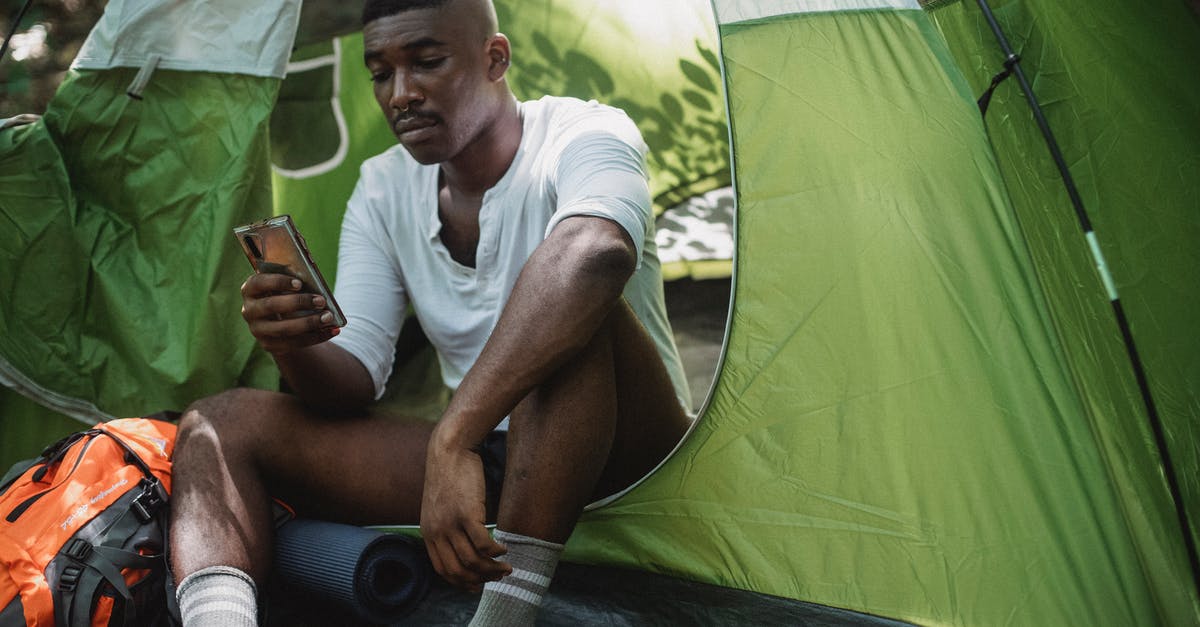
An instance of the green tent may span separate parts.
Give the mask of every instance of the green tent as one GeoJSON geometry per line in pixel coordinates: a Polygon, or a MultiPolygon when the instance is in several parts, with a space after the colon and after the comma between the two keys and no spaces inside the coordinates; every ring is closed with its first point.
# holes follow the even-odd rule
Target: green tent
{"type": "MultiPolygon", "coordinates": [[[[1190,62],[1200,56],[1200,23],[1183,1],[1155,0],[1133,6],[1113,0],[996,0],[991,7],[1019,57],[1071,170],[1107,268],[1101,273],[1026,100],[1013,79],[998,83],[984,118],[976,102],[1006,61],[977,3],[903,0],[630,1],[497,3],[515,47],[513,85],[522,97],[552,91],[613,101],[629,110],[657,152],[649,166],[659,209],[722,185],[729,154],[737,200],[733,303],[717,382],[692,433],[665,464],[633,490],[588,510],[568,546],[569,562],[626,568],[921,624],[1195,625],[1200,616],[1194,548],[1200,530],[1200,323],[1200,92],[1190,62]],[[1157,416],[1150,416],[1128,349],[1136,346],[1157,416]],[[1110,300],[1117,293],[1129,322],[1127,343],[1110,300]],[[717,130],[727,110],[730,142],[717,130]]],[[[135,110],[122,91],[137,70],[77,71],[40,125],[0,133],[0,216],[18,228],[0,230],[0,349],[5,383],[48,406],[117,415],[180,407],[196,395],[238,382],[269,386],[271,378],[228,313],[244,271],[226,227],[251,214],[265,214],[267,111],[281,92],[270,121],[273,211],[293,213],[331,275],[339,216],[358,162],[392,142],[358,76],[360,37],[350,34],[296,50],[287,80],[212,73],[215,111],[175,140],[219,144],[232,179],[204,227],[178,221],[162,229],[206,254],[156,249],[161,231],[139,231],[173,203],[147,202],[123,230],[85,220],[92,206],[129,212],[130,186],[160,180],[137,169],[149,151],[190,155],[158,143],[110,147],[121,132],[107,130],[90,146],[63,129],[135,110]],[[95,170],[82,164],[94,155],[116,154],[126,169],[95,170]],[[114,97],[95,98],[103,81],[114,97]]],[[[64,427],[9,392],[0,411],[6,454],[64,427]]],[[[168,67],[148,81],[142,106],[192,86],[168,67]]]]}

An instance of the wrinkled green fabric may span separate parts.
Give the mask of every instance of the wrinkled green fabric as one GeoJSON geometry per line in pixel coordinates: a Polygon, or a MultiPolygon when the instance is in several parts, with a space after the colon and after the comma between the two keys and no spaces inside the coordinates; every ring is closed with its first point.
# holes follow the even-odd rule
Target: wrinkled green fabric
{"type": "MultiPolygon", "coordinates": [[[[1115,282],[1164,427],[1176,477],[1180,482],[1194,539],[1200,544],[1200,122],[1200,86],[1195,79],[1195,59],[1200,58],[1200,29],[1184,4],[1167,0],[1133,4],[1112,1],[1035,3],[998,0],[991,5],[1039,100],[1068,163],[1115,282]]],[[[1059,321],[1058,328],[1083,396],[1096,406],[1095,413],[1129,417],[1124,421],[1097,421],[1096,432],[1106,450],[1114,479],[1132,488],[1123,475],[1134,472],[1147,476],[1139,483],[1152,485],[1159,465],[1131,455],[1127,444],[1150,438],[1144,401],[1134,381],[1115,319],[1085,247],[1079,223],[1024,96],[1014,78],[997,88],[987,115],[989,133],[1039,269],[1039,278],[1059,321]]],[[[975,3],[962,2],[932,13],[976,93],[982,93],[1004,58],[975,3]]],[[[1156,533],[1180,533],[1167,525],[1156,533]]],[[[1127,513],[1134,521],[1141,517],[1136,508],[1127,513]]]]}
{"type": "Polygon", "coordinates": [[[974,101],[976,96],[931,20],[919,10],[801,14],[722,28],[739,200],[734,308],[727,353],[711,405],[679,453],[633,492],[583,517],[566,558],[627,565],[930,625],[1194,624],[1200,616],[1172,505],[1156,473],[1157,456],[1130,402],[1119,356],[1101,355],[1086,387],[1061,325],[1086,325],[1078,334],[1110,335],[1105,319],[1063,319],[1059,302],[1088,302],[1095,294],[1069,286],[1053,299],[1046,298],[1039,257],[1027,240],[974,101]]]}
{"type": "Polygon", "coordinates": [[[9,226],[0,230],[0,354],[6,371],[19,373],[30,395],[65,400],[68,412],[84,421],[182,408],[192,400],[238,383],[268,387],[278,380],[273,368],[256,350],[240,316],[239,285],[250,269],[230,234],[233,226],[271,214],[267,157],[267,121],[278,80],[205,73],[157,72],[138,101],[124,94],[136,70],[71,72],[39,123],[0,133],[0,219],[9,226]]]}
{"type": "MultiPolygon", "coordinates": [[[[930,625],[1195,625],[1200,606],[1156,448],[1102,287],[1027,108],[1012,82],[1001,85],[985,124],[974,102],[1002,61],[972,3],[949,1],[933,12],[880,10],[787,15],[721,27],[739,199],[735,299],[725,360],[710,405],[676,455],[633,491],[586,513],[566,549],[569,560],[636,568],[930,625]]],[[[63,393],[139,396],[137,414],[154,409],[163,387],[199,389],[213,367],[234,378],[255,371],[253,353],[229,349],[186,356],[139,352],[143,340],[192,333],[188,347],[206,351],[212,341],[250,342],[240,321],[226,319],[246,268],[225,236],[235,217],[213,217],[204,252],[185,249],[180,227],[151,228],[157,215],[193,193],[186,177],[221,162],[174,148],[175,138],[155,138],[153,155],[188,165],[159,173],[141,148],[126,149],[130,126],[103,126],[136,104],[98,96],[97,77],[75,77],[68,102],[38,127],[0,133],[1,217],[20,215],[18,229],[1,229],[0,357],[60,379],[63,393]],[[171,230],[177,248],[145,260],[126,258],[117,242],[157,238],[171,230]],[[105,195],[104,178],[145,183],[145,194],[105,195]],[[180,299],[182,327],[142,322],[180,299]],[[123,155],[115,167],[88,166],[76,154],[123,155]],[[115,208],[111,224],[92,215],[100,197],[115,208]],[[31,284],[8,268],[40,267],[31,284]],[[16,342],[11,328],[39,342],[16,342]]],[[[1016,42],[1074,171],[1126,305],[1162,411],[1190,515],[1196,517],[1196,401],[1200,385],[1197,307],[1200,100],[1190,64],[1200,56],[1200,26],[1180,3],[996,1],[999,16],[1016,42]]],[[[698,120],[708,111],[684,93],[706,82],[705,52],[656,58],[654,45],[614,47],[604,34],[666,21],[645,1],[608,4],[506,3],[498,7],[516,46],[513,85],[519,90],[574,88],[612,102],[627,97],[672,117],[670,94],[696,108],[675,119],[698,120]],[[636,77],[640,61],[677,70],[676,83],[636,77]]],[[[351,36],[296,55],[305,62],[338,53],[325,76],[288,82],[272,123],[276,168],[295,170],[333,163],[327,175],[299,181],[277,174],[273,211],[294,213],[327,276],[333,275],[340,215],[362,159],[392,145],[361,68],[361,39],[351,36]],[[334,109],[347,120],[347,155],[335,160],[341,140],[334,109]],[[325,114],[303,110],[303,99],[327,108],[325,114]]],[[[203,132],[258,156],[244,163],[262,163],[266,104],[217,107],[184,97],[165,126],[175,132],[181,117],[248,128],[253,139],[203,132]]],[[[227,205],[263,215],[265,177],[251,176],[225,192],[227,205]]],[[[652,138],[657,117],[627,106],[652,138]]],[[[682,130],[671,141],[692,139],[716,151],[711,137],[682,130]]],[[[197,209],[175,217],[194,234],[197,209]]],[[[267,91],[238,83],[228,93],[267,91]]]]}

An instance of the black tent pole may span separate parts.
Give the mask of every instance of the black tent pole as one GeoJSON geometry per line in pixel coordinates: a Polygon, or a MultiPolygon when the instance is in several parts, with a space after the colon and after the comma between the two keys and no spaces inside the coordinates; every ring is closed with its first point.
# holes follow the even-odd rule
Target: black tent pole
{"type": "MultiPolygon", "coordinates": [[[[1024,94],[1059,171],[1109,297],[1148,415],[1170,493],[1173,500],[1188,556],[1194,585],[1200,593],[1200,561],[1175,470],[1171,458],[1163,425],[1154,402],[1142,362],[1137,351],[1131,331],[1114,283],[1108,269],[1076,185],[1041,107],[1021,67],[1020,58],[1011,47],[986,0],[977,1],[1004,54],[1006,71],[1015,76],[1024,94]]],[[[986,111],[987,101],[981,98],[981,110],[986,111]]],[[[992,90],[1003,77],[999,75],[993,82],[992,90]]],[[[990,89],[984,98],[990,98],[990,89]]]]}

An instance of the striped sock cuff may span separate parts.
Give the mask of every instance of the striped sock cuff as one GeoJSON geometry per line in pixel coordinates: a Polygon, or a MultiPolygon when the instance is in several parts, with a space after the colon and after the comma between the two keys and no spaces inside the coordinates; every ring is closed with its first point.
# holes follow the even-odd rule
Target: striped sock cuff
{"type": "Polygon", "coordinates": [[[484,590],[516,598],[521,601],[535,605],[540,605],[542,598],[549,586],[551,579],[545,576],[519,569],[514,569],[511,573],[498,581],[484,583],[484,590]]]}
{"type": "Polygon", "coordinates": [[[535,617],[550,584],[564,545],[498,530],[494,534],[495,539],[506,546],[508,552],[498,559],[508,562],[513,568],[512,572],[498,581],[486,583],[479,607],[471,623],[472,627],[489,627],[500,624],[506,627],[533,625],[535,617]]]}
{"type": "Polygon", "coordinates": [[[185,627],[255,627],[257,623],[256,587],[252,579],[245,573],[235,568],[224,566],[212,566],[195,572],[183,579],[177,587],[176,594],[185,627]]]}
{"type": "Polygon", "coordinates": [[[513,543],[545,549],[556,555],[563,551],[565,545],[547,541],[537,538],[504,531],[496,527],[494,537],[496,541],[507,546],[513,543]]]}

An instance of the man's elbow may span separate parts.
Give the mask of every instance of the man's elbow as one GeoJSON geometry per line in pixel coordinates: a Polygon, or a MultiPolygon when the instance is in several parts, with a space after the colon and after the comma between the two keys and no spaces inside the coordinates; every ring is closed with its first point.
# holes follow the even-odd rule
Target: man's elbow
{"type": "Polygon", "coordinates": [[[625,230],[614,222],[599,218],[586,218],[581,220],[570,220],[564,223],[568,251],[580,273],[592,278],[616,283],[623,287],[636,268],[637,260],[637,253],[633,243],[625,230]]]}
{"type": "Polygon", "coordinates": [[[608,238],[602,241],[594,243],[589,249],[585,268],[597,276],[608,278],[618,283],[623,287],[633,273],[636,267],[636,252],[630,245],[612,238],[608,238]]]}

